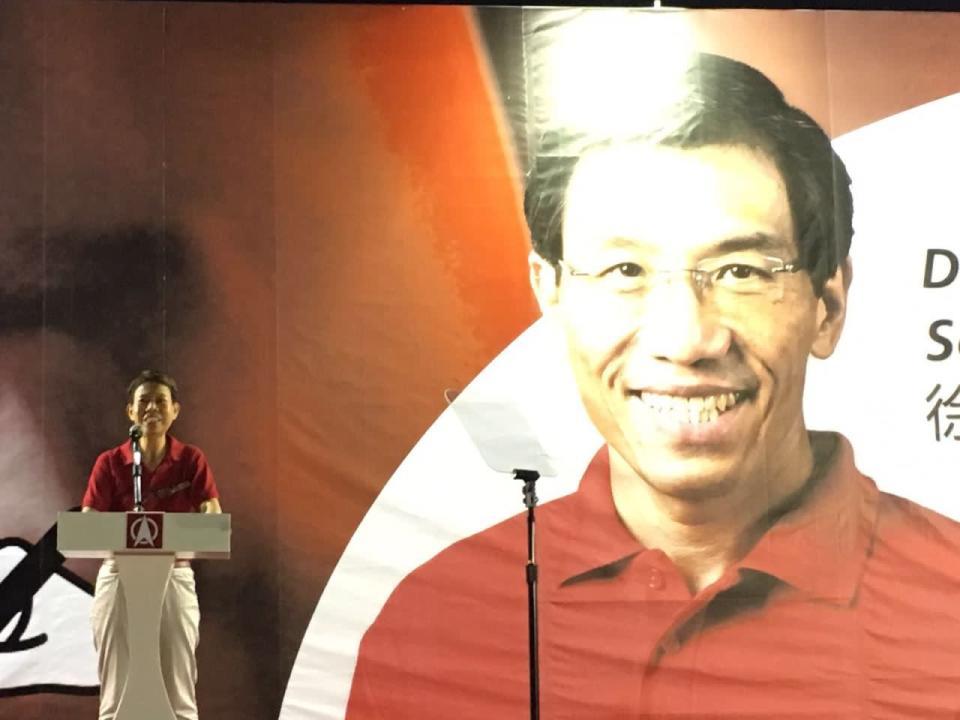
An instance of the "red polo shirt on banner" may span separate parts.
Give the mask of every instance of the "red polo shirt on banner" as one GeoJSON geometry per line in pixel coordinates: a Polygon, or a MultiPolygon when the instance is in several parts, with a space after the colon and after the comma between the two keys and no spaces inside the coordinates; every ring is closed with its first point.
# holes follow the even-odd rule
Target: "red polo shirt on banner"
{"type": "MultiPolygon", "coordinates": [[[[220,497],[213,476],[202,450],[197,447],[183,443],[168,434],[166,453],[158,466],[153,471],[143,466],[141,483],[143,503],[145,511],[195,512],[204,501],[220,497]]],[[[132,510],[134,505],[132,472],[133,460],[130,442],[128,441],[99,455],[91,472],[82,505],[103,512],[122,512],[132,510]]]]}
{"type": "MultiPolygon", "coordinates": [[[[705,590],[693,595],[665,553],[641,546],[620,521],[612,501],[606,448],[592,461],[577,493],[543,505],[537,513],[540,632],[541,712],[546,720],[813,718],[958,718],[960,708],[960,525],[910,502],[884,493],[855,469],[850,445],[840,437],[830,470],[809,486],[795,508],[783,514],[743,560],[705,590]]],[[[529,717],[525,515],[520,515],[449,547],[406,578],[397,588],[361,643],[347,714],[347,718],[519,720],[529,717]]]]}

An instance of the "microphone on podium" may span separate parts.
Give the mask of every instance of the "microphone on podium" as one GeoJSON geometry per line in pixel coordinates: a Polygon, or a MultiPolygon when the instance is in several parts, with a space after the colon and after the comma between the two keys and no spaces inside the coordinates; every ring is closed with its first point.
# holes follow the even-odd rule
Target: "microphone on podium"
{"type": "Polygon", "coordinates": [[[141,477],[142,477],[141,450],[139,441],[143,434],[142,428],[138,423],[134,423],[130,428],[128,432],[131,442],[131,447],[133,459],[132,475],[134,494],[134,512],[143,512],[141,477]]]}

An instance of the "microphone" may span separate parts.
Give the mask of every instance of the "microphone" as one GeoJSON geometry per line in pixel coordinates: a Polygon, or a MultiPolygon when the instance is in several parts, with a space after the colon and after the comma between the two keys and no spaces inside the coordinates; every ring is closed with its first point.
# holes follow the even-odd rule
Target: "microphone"
{"type": "Polygon", "coordinates": [[[142,475],[141,452],[139,441],[143,434],[142,428],[139,424],[135,423],[129,429],[128,434],[130,438],[133,461],[132,473],[134,496],[134,512],[143,512],[141,479],[142,475]]]}

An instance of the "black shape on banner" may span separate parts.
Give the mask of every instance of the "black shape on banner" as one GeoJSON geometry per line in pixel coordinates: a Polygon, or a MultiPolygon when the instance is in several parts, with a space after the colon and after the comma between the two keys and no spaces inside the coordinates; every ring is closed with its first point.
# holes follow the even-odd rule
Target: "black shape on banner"
{"type": "MultiPolygon", "coordinates": [[[[0,640],[0,653],[11,654],[30,650],[47,643],[50,639],[46,632],[24,637],[33,612],[33,601],[36,594],[52,576],[58,574],[88,595],[94,594],[92,586],[74,573],[62,568],[64,557],[57,550],[57,528],[55,523],[35,545],[25,540],[11,537],[0,539],[0,549],[12,546],[19,547],[26,553],[20,561],[0,582],[0,629],[6,628],[16,617],[16,622],[6,636],[0,640]]],[[[40,693],[56,693],[72,695],[96,695],[100,689],[96,686],[80,686],[44,683],[11,688],[0,687],[0,697],[6,697],[40,693]]]]}
{"type": "Polygon", "coordinates": [[[26,639],[22,637],[31,617],[33,597],[62,564],[65,558],[57,550],[57,528],[55,523],[35,546],[16,538],[7,538],[0,541],[0,548],[15,544],[28,552],[22,559],[0,583],[0,628],[4,628],[19,614],[19,619],[10,636],[4,640],[0,640],[0,652],[17,652],[32,648],[44,643],[48,639],[45,633],[26,639]]]}
{"type": "MultiPolygon", "coordinates": [[[[15,618],[20,615],[10,633],[0,641],[0,653],[15,653],[27,651],[42,645],[52,639],[44,632],[27,638],[23,637],[32,616],[34,596],[50,578],[57,574],[87,594],[93,596],[93,586],[62,566],[64,558],[56,549],[57,536],[55,523],[35,545],[19,538],[0,538],[0,549],[12,546],[21,548],[26,554],[14,568],[0,582],[0,629],[4,628],[15,618]]],[[[45,693],[86,696],[99,694],[99,685],[86,686],[51,683],[39,683],[15,687],[0,687],[0,698],[45,693]]]]}

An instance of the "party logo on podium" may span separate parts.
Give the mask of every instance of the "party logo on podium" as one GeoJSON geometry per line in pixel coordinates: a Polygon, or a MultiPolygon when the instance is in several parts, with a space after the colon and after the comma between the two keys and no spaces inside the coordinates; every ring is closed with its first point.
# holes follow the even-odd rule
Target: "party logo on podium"
{"type": "Polygon", "coordinates": [[[161,549],[163,545],[163,512],[150,512],[146,513],[127,513],[127,531],[126,548],[131,549],[161,549]]]}

